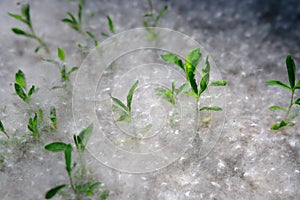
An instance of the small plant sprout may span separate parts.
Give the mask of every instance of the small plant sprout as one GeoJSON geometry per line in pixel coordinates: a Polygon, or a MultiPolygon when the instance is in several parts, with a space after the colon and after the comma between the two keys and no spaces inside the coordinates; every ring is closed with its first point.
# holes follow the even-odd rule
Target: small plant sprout
{"type": "Polygon", "coordinates": [[[76,18],[71,12],[67,12],[68,18],[63,18],[61,21],[64,23],[68,24],[72,29],[81,34],[83,34],[82,21],[82,15],[83,1],[79,1],[78,4],[77,20],[76,18]]]}
{"type": "MultiPolygon", "coordinates": [[[[113,21],[112,20],[109,15],[108,17],[107,15],[107,20],[109,28],[111,34],[115,34],[113,21]]],[[[109,37],[111,35],[109,33],[103,32],[101,34],[106,37],[109,37]]]]}
{"type": "Polygon", "coordinates": [[[132,121],[131,110],[131,106],[133,98],[134,92],[136,89],[138,85],[139,81],[137,80],[132,86],[129,91],[127,97],[127,101],[126,105],[120,100],[116,98],[111,96],[111,98],[114,103],[112,106],[114,113],[118,114],[119,116],[119,118],[115,121],[118,122],[130,122],[132,121]]]}
{"type": "Polygon", "coordinates": [[[40,140],[40,134],[38,128],[38,121],[37,112],[36,114],[35,112],[34,117],[30,117],[28,123],[27,127],[28,129],[31,133],[30,135],[31,135],[33,139],[40,140]]]}
{"type": "MultiPolygon", "coordinates": [[[[183,62],[180,58],[173,54],[172,53],[166,54],[161,55],[162,59],[167,62],[170,63],[174,64],[180,67],[185,74],[187,82],[188,82],[190,86],[192,91],[185,91],[184,93],[190,96],[194,96],[197,101],[197,107],[199,104],[199,100],[201,96],[207,89],[209,85],[210,73],[210,64],[208,59],[208,55],[206,58],[205,65],[201,72],[202,77],[198,85],[196,78],[196,74],[197,67],[201,61],[202,59],[202,55],[199,48],[196,48],[188,53],[185,64],[183,62]]],[[[223,109],[217,106],[213,106],[209,107],[205,106],[206,107],[197,108],[197,112],[200,111],[220,111],[223,109]]],[[[224,86],[228,83],[227,82],[223,80],[218,80],[211,82],[210,86],[224,86]]]]}
{"type": "Polygon", "coordinates": [[[158,22],[164,16],[168,10],[168,6],[164,6],[159,12],[158,15],[155,15],[155,12],[153,8],[152,0],[148,0],[149,11],[143,15],[142,23],[144,27],[145,27],[149,34],[149,35],[146,36],[150,39],[154,39],[156,37],[156,33],[151,30],[150,28],[152,27],[156,27],[158,22]]]}
{"type": "Polygon", "coordinates": [[[37,91],[34,85],[33,84],[27,93],[27,90],[25,74],[20,70],[15,74],[15,79],[14,88],[16,93],[24,102],[29,103],[32,95],[33,94],[37,91]]]}
{"type": "Polygon", "coordinates": [[[184,91],[188,88],[188,84],[186,84],[186,83],[182,85],[177,89],[176,90],[175,82],[172,82],[172,88],[170,89],[160,88],[156,88],[156,95],[160,96],[164,99],[166,100],[173,105],[176,105],[176,101],[177,95],[181,94],[184,91]]]}
{"type": "Polygon", "coordinates": [[[62,85],[60,86],[56,86],[52,87],[52,89],[63,88],[66,86],[67,82],[71,81],[70,80],[70,77],[72,73],[79,69],[77,66],[72,67],[68,72],[67,67],[65,63],[64,64],[65,58],[65,52],[60,48],[59,47],[57,53],[59,60],[60,61],[58,61],[51,59],[44,59],[44,58],[41,60],[52,63],[59,69],[61,78],[62,85]]]}
{"type": "Polygon", "coordinates": [[[8,13],[9,15],[10,16],[23,23],[27,25],[29,29],[30,32],[27,32],[21,29],[15,27],[13,28],[12,29],[13,32],[18,35],[25,36],[25,37],[33,39],[37,41],[39,45],[35,48],[35,53],[37,53],[40,49],[41,48],[45,48],[43,49],[47,52],[45,53],[49,53],[49,49],[47,45],[43,40],[41,37],[37,36],[33,28],[31,20],[30,12],[30,8],[29,4],[25,4],[21,6],[21,15],[18,14],[8,13]]]}
{"type": "MultiPolygon", "coordinates": [[[[73,149],[72,145],[61,142],[53,142],[45,146],[45,149],[51,152],[63,152],[65,159],[65,167],[68,175],[69,183],[62,184],[54,187],[48,191],[45,195],[45,199],[52,199],[55,195],[60,194],[65,196],[66,194],[62,193],[63,189],[71,188],[72,191],[76,198],[74,199],[81,199],[87,196],[91,197],[97,194],[97,190],[99,190],[101,186],[100,182],[91,181],[85,176],[81,176],[77,178],[75,174],[76,168],[78,168],[78,163],[72,161],[72,157],[73,149]]],[[[86,145],[89,138],[91,134],[93,129],[93,125],[91,124],[78,135],[74,135],[74,140],[79,157],[81,157],[83,152],[85,151],[86,145]]],[[[106,200],[109,195],[109,190],[105,190],[99,193],[98,192],[99,198],[97,199],[101,199],[106,200]]],[[[82,162],[79,164],[83,164],[82,162]]]]}
{"type": "Polygon", "coordinates": [[[1,120],[0,121],[0,132],[1,132],[9,139],[10,138],[5,129],[3,124],[1,120]]]}
{"type": "Polygon", "coordinates": [[[50,114],[49,118],[51,122],[50,129],[52,130],[56,130],[57,128],[57,123],[56,110],[54,106],[51,106],[50,110],[50,114]]]}
{"type": "Polygon", "coordinates": [[[270,80],[266,82],[267,85],[274,86],[279,86],[283,88],[291,91],[290,103],[289,104],[287,108],[285,108],[278,106],[272,106],[268,108],[273,111],[277,110],[282,111],[285,113],[285,117],[279,122],[274,123],[271,127],[272,130],[278,130],[286,126],[293,126],[296,124],[295,123],[291,121],[296,118],[298,114],[298,112],[291,112],[293,105],[300,105],[300,98],[299,98],[295,100],[295,91],[300,88],[300,79],[296,84],[296,65],[291,55],[287,55],[286,60],[286,65],[288,76],[289,81],[289,85],[282,82],[278,80],[270,80]]]}

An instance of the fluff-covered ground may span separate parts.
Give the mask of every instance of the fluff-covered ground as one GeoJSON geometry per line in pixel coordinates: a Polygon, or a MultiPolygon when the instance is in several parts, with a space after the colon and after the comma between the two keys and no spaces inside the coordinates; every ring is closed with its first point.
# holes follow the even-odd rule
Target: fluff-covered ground
{"type": "MultiPolygon", "coordinates": [[[[236,0],[198,1],[153,1],[156,11],[168,4],[169,10],[159,23],[159,27],[164,27],[179,31],[190,36],[202,44],[214,59],[224,79],[228,81],[227,92],[226,122],[221,136],[217,144],[207,157],[199,159],[197,139],[181,158],[169,166],[153,173],[137,174],[124,173],[111,169],[88,157],[87,161],[96,178],[104,183],[106,188],[110,190],[110,199],[272,199],[300,199],[300,129],[299,116],[295,120],[297,125],[278,131],[270,131],[270,125],[282,117],[281,113],[269,111],[268,107],[274,104],[286,107],[288,103],[290,94],[284,89],[266,86],[265,81],[271,79],[277,79],[288,82],[284,59],[288,53],[293,55],[300,69],[300,2],[296,0],[266,1],[252,0],[240,1],[236,0]]],[[[6,12],[19,13],[20,5],[26,2],[5,0],[0,2],[1,29],[0,64],[0,118],[9,134],[18,136],[28,132],[26,127],[29,116],[25,111],[29,107],[14,94],[13,86],[14,76],[18,69],[22,69],[26,75],[28,85],[35,85],[40,88],[32,100],[32,105],[41,107],[47,114],[51,105],[56,106],[58,117],[58,129],[54,135],[44,137],[44,143],[59,140],[71,143],[71,134],[80,132],[75,126],[72,116],[71,90],[50,90],[52,86],[59,83],[59,74],[56,68],[50,64],[40,61],[41,57],[56,58],[56,50],[59,46],[65,50],[68,66],[80,65],[88,53],[78,50],[76,44],[85,40],[60,21],[70,11],[75,13],[77,9],[76,2],[60,1],[30,1],[33,25],[39,35],[43,35],[52,52],[48,56],[42,51],[34,54],[35,42],[13,34],[10,29],[14,27],[23,27],[20,23],[8,16],[6,12]]],[[[32,146],[22,143],[12,142],[12,144],[1,144],[2,162],[0,166],[0,199],[10,200],[15,199],[43,199],[46,190],[66,180],[63,157],[44,151],[41,145],[32,146]]],[[[87,0],[83,12],[85,26],[94,33],[100,41],[104,40],[100,33],[108,30],[106,15],[112,16],[116,33],[141,26],[141,17],[147,10],[147,1],[128,0],[98,1],[87,0]]],[[[299,69],[296,77],[300,77],[299,69]]],[[[300,96],[299,90],[295,95],[300,96]]],[[[74,75],[70,80],[74,82],[74,75]]],[[[1,139],[6,140],[2,134],[1,139]]]]}

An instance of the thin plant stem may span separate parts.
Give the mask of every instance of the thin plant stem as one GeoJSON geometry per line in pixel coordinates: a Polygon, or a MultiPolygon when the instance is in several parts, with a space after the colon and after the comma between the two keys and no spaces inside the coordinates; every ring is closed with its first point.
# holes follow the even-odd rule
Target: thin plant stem
{"type": "Polygon", "coordinates": [[[293,102],[295,90],[296,89],[292,89],[292,94],[289,106],[285,116],[285,121],[287,121],[289,115],[292,107],[293,106],[293,102]]]}

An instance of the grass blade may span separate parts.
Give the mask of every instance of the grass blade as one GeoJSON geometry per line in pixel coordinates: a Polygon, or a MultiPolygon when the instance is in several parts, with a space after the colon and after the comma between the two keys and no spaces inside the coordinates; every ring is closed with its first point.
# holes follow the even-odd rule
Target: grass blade
{"type": "Polygon", "coordinates": [[[294,61],[291,55],[287,55],[286,62],[287,71],[288,71],[289,82],[292,89],[295,87],[296,73],[296,66],[294,61]]]}
{"type": "Polygon", "coordinates": [[[45,199],[50,199],[54,197],[59,191],[65,187],[67,186],[64,184],[62,185],[60,185],[53,188],[48,191],[45,196],[45,199]]]}
{"type": "Polygon", "coordinates": [[[274,86],[279,86],[286,89],[292,90],[291,87],[284,83],[278,80],[270,80],[266,82],[267,85],[274,86]]]}
{"type": "Polygon", "coordinates": [[[174,64],[178,66],[185,72],[184,64],[183,63],[181,59],[175,55],[171,53],[167,54],[165,54],[161,55],[161,58],[166,62],[174,64]]]}
{"type": "Polygon", "coordinates": [[[130,113],[131,109],[131,106],[134,92],[138,85],[139,81],[137,80],[130,89],[127,96],[127,107],[130,113]]]}

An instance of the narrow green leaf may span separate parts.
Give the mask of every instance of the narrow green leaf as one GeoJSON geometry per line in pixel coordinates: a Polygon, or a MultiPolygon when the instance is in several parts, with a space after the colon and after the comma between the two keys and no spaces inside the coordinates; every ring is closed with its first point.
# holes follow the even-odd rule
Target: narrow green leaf
{"type": "Polygon", "coordinates": [[[80,24],[82,20],[82,6],[83,8],[82,2],[79,2],[78,7],[78,20],[80,24]]]}
{"type": "Polygon", "coordinates": [[[34,84],[30,89],[28,93],[28,99],[29,97],[29,100],[32,95],[36,90],[34,84]]]}
{"type": "Polygon", "coordinates": [[[122,101],[114,97],[111,97],[112,100],[118,105],[122,108],[127,112],[129,112],[129,110],[122,101]]]}
{"type": "Polygon", "coordinates": [[[25,4],[21,6],[21,12],[22,14],[29,23],[31,21],[30,16],[30,5],[29,4],[25,4]]]}
{"type": "Polygon", "coordinates": [[[71,175],[72,169],[71,165],[72,161],[72,150],[73,150],[71,145],[69,143],[66,147],[65,152],[64,150],[65,157],[66,169],[69,175],[70,173],[71,175]]]}
{"type": "Polygon", "coordinates": [[[175,90],[175,91],[177,95],[188,91],[190,90],[190,85],[187,83],[182,84],[178,89],[175,90]]]}
{"type": "Polygon", "coordinates": [[[79,67],[75,66],[73,67],[72,68],[67,74],[69,80],[69,77],[71,74],[79,69],[79,67]]]}
{"type": "Polygon", "coordinates": [[[83,129],[79,134],[80,141],[83,146],[82,145],[82,150],[85,150],[85,148],[90,137],[92,133],[93,129],[93,124],[90,124],[87,128],[83,129]]]}
{"type": "Polygon", "coordinates": [[[291,88],[294,88],[295,87],[296,73],[296,66],[294,61],[291,55],[287,55],[286,61],[286,65],[288,73],[289,81],[291,88]]]}
{"type": "Polygon", "coordinates": [[[286,111],[286,109],[278,106],[272,106],[268,108],[270,109],[269,110],[273,111],[277,110],[286,111]]]}
{"type": "Polygon", "coordinates": [[[60,48],[58,48],[58,58],[62,61],[66,60],[65,59],[65,52],[60,48]]]}
{"type": "Polygon", "coordinates": [[[111,32],[111,33],[115,33],[114,30],[114,25],[112,20],[109,15],[108,17],[107,15],[107,17],[109,28],[111,32]]]}
{"type": "Polygon", "coordinates": [[[288,125],[288,123],[282,120],[281,122],[274,123],[271,127],[272,130],[278,130],[288,125]]]}
{"type": "Polygon", "coordinates": [[[19,84],[15,83],[14,85],[16,94],[21,98],[24,102],[29,103],[28,100],[27,96],[22,88],[19,84]]]}
{"type": "Polygon", "coordinates": [[[99,198],[99,200],[106,200],[109,195],[109,190],[104,190],[106,191],[103,191],[99,198]]]}
{"type": "Polygon", "coordinates": [[[217,81],[212,81],[210,85],[213,86],[226,86],[227,84],[227,82],[223,80],[215,80],[217,81]]]}
{"type": "Polygon", "coordinates": [[[129,91],[127,97],[127,107],[130,113],[131,110],[131,106],[134,92],[138,85],[139,81],[137,80],[132,86],[129,91]]]}
{"type": "Polygon", "coordinates": [[[49,151],[54,152],[63,152],[68,148],[68,144],[61,142],[52,142],[54,143],[47,144],[44,148],[49,151]]]}
{"type": "Polygon", "coordinates": [[[72,13],[71,12],[67,12],[67,15],[71,18],[71,22],[72,20],[74,24],[78,24],[76,19],[72,13]]]}
{"type": "Polygon", "coordinates": [[[266,82],[267,85],[274,86],[279,86],[286,89],[293,90],[290,88],[291,87],[282,82],[278,80],[270,80],[266,82]]]}
{"type": "Polygon", "coordinates": [[[65,187],[67,186],[64,184],[62,185],[60,185],[53,188],[48,191],[45,196],[45,199],[50,199],[54,197],[59,191],[65,187]]]}
{"type": "Polygon", "coordinates": [[[15,34],[19,35],[28,36],[26,37],[34,38],[35,36],[22,30],[18,28],[13,28],[11,29],[15,34]]]}
{"type": "Polygon", "coordinates": [[[37,46],[34,51],[36,53],[38,53],[39,49],[40,51],[41,46],[37,46]]]}
{"type": "Polygon", "coordinates": [[[29,23],[24,19],[23,18],[23,17],[17,14],[9,13],[8,14],[8,15],[16,19],[17,20],[27,24],[29,23]]]}
{"type": "Polygon", "coordinates": [[[209,77],[210,75],[209,76],[210,70],[210,64],[208,60],[208,55],[206,58],[206,61],[204,69],[202,71],[203,76],[200,82],[200,89],[199,93],[198,97],[199,96],[207,89],[209,81],[209,77]]]}
{"type": "Polygon", "coordinates": [[[300,105],[300,98],[299,98],[293,103],[299,105],[300,105]]]}
{"type": "Polygon", "coordinates": [[[5,133],[5,129],[3,124],[1,120],[0,121],[0,131],[4,133],[5,133]]]}
{"type": "Polygon", "coordinates": [[[155,28],[157,24],[161,17],[165,15],[165,14],[168,10],[168,6],[164,6],[160,11],[158,15],[155,19],[153,25],[155,28]]]}
{"type": "Polygon", "coordinates": [[[26,80],[25,75],[21,70],[17,70],[19,71],[15,74],[15,79],[16,83],[22,87],[22,88],[26,89],[26,80]]]}
{"type": "Polygon", "coordinates": [[[200,108],[200,111],[222,111],[222,108],[217,106],[213,106],[211,107],[204,107],[200,108]]]}
{"type": "Polygon", "coordinates": [[[170,63],[174,64],[178,66],[185,72],[184,64],[183,63],[181,59],[175,55],[171,53],[167,54],[162,54],[161,57],[164,61],[170,63]]]}
{"type": "Polygon", "coordinates": [[[87,31],[88,32],[86,32],[89,37],[94,41],[94,45],[97,47],[99,44],[99,42],[98,41],[92,33],[87,31]]]}

